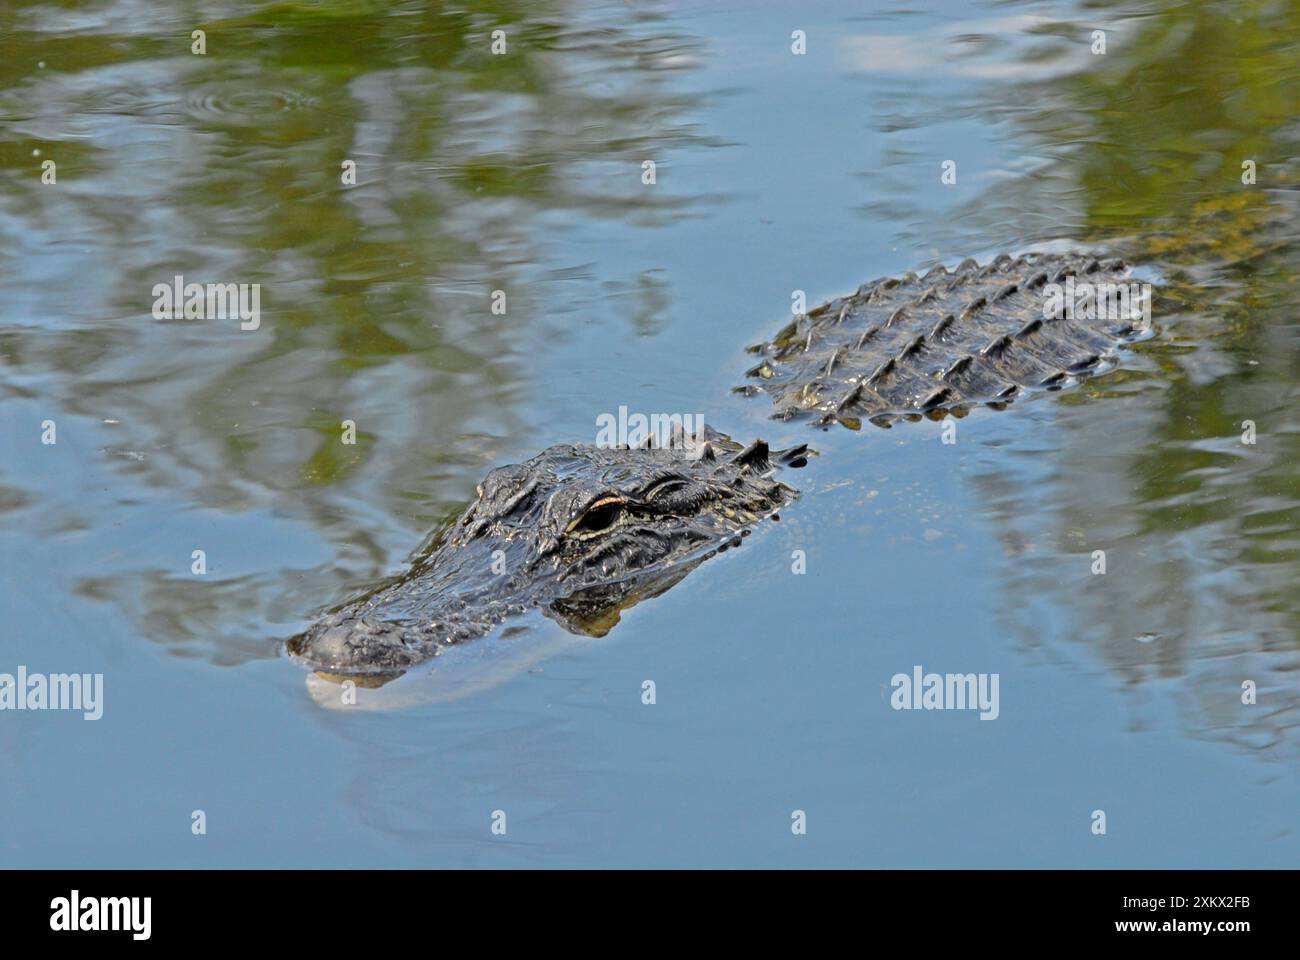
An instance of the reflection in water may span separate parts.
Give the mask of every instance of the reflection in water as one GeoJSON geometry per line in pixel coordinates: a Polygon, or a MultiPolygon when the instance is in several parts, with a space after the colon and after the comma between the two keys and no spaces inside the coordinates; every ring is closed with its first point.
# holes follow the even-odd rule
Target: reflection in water
{"type": "MultiPolygon", "coordinates": [[[[93,13],[19,1],[5,12],[6,56],[0,64],[0,239],[12,254],[0,262],[6,313],[0,340],[4,402],[36,420],[51,411],[98,426],[81,451],[98,457],[82,478],[59,477],[44,492],[14,476],[0,487],[0,511],[44,533],[98,529],[97,515],[120,517],[147,544],[152,500],[166,496],[185,532],[203,533],[206,509],[307,526],[329,546],[317,566],[288,568],[275,558],[250,570],[194,580],[153,560],[121,556],[74,577],[79,595],[119,605],[146,635],[180,654],[227,664],[274,655],[276,628],[380,578],[412,533],[442,526],[466,499],[470,483],[524,428],[537,351],[565,334],[553,316],[584,302],[562,285],[591,271],[548,254],[557,213],[651,225],[698,209],[706,197],[639,189],[639,161],[675,148],[713,145],[686,118],[698,103],[673,81],[695,64],[701,41],[674,33],[654,12],[592,12],[560,3],[499,8],[494,17],[409,4],[260,4],[241,16],[206,22],[208,56],[188,52],[189,23],[139,25],[124,3],[93,13]],[[149,289],[174,277],[263,283],[265,323],[255,336],[212,322],[151,320],[149,289]],[[513,52],[494,58],[487,35],[506,22],[513,52]],[[58,160],[59,189],[43,188],[37,172],[42,158],[58,160]],[[342,419],[362,424],[355,447],[337,442],[342,419]],[[491,290],[511,291],[507,316],[489,313],[491,290]],[[342,161],[357,162],[357,185],[340,184],[342,161]]],[[[1008,607],[1049,598],[1125,679],[1177,678],[1196,732],[1266,747],[1294,726],[1298,580],[1295,390],[1296,173],[1300,14],[1295,4],[1244,3],[1228,13],[1210,6],[1104,5],[1089,9],[1109,40],[1104,58],[1090,51],[1092,24],[1018,12],[903,30],[906,18],[847,37],[838,51],[845,67],[873,78],[872,124],[890,143],[863,210],[909,221],[940,261],[983,250],[1065,240],[1116,247],[1160,272],[1162,337],[1139,364],[1058,401],[1059,437],[1051,468],[991,466],[979,479],[1009,548],[1008,607]],[[1026,145],[1019,168],[963,175],[953,216],[936,216],[913,187],[948,122],[973,116],[1026,145]],[[1092,549],[1108,549],[1114,573],[1078,584],[1077,568],[1092,549]],[[1258,674],[1261,705],[1242,711],[1235,677],[1258,674]],[[1122,425],[1092,402],[1111,394],[1126,398],[1122,425]],[[1024,565],[1017,543],[1040,550],[1049,530],[1050,557],[1024,565]],[[1237,441],[1245,419],[1258,423],[1257,445],[1237,441]],[[1240,183],[1245,159],[1258,164],[1258,184],[1240,183]],[[980,81],[953,99],[952,78],[980,81]]],[[[603,278],[598,295],[643,336],[654,335],[672,291],[662,275],[603,278]]],[[[1024,636],[1039,637],[1042,621],[1026,617],[1024,636]]]]}
{"type": "MultiPolygon", "coordinates": [[[[247,576],[187,580],[188,570],[123,560],[79,579],[80,595],[118,602],[149,638],[220,664],[275,654],[269,634],[389,571],[394,554],[456,511],[483,466],[523,431],[537,353],[563,336],[561,284],[590,273],[551,258],[545,220],[567,215],[650,224],[688,211],[696,199],[672,189],[642,190],[640,160],[706,142],[681,118],[693,101],[675,90],[675,75],[691,67],[696,42],[666,30],[653,11],[592,13],[564,3],[498,4],[490,15],[413,3],[246,4],[247,15],[195,24],[151,10],[137,21],[126,3],[91,12],[23,2],[4,14],[6,53],[0,65],[0,239],[9,253],[0,263],[7,303],[0,352],[9,397],[37,400],[22,416],[85,418],[93,464],[49,490],[35,522],[85,509],[145,518],[151,500],[172,496],[183,506],[176,524],[208,543],[203,510],[254,511],[308,526],[331,545],[329,558],[310,570],[272,563],[247,576]],[[151,319],[151,287],[178,275],[197,282],[261,283],[263,327],[247,334],[235,322],[151,319]],[[490,54],[490,31],[505,24],[509,56],[490,54]],[[57,160],[57,188],[40,184],[40,158],[57,160]],[[206,31],[207,56],[192,55],[188,36],[196,25],[206,31]],[[508,292],[508,313],[491,314],[491,291],[508,292]],[[343,420],[358,424],[356,445],[338,442],[343,420]],[[340,182],[345,159],[356,163],[356,186],[340,182]]],[[[670,295],[661,277],[606,278],[642,302],[630,313],[634,333],[653,332],[655,307],[670,295]]],[[[8,485],[4,502],[20,508],[28,493],[8,485]]]]}
{"type": "MultiPolygon", "coordinates": [[[[1052,446],[1025,463],[999,458],[975,477],[1007,552],[1005,613],[1024,646],[1033,648],[1062,636],[1090,645],[1127,684],[1168,681],[1191,731],[1198,736],[1226,740],[1265,751],[1285,740],[1294,753],[1300,704],[1295,585],[1300,569],[1300,538],[1297,534],[1296,430],[1284,427],[1253,446],[1242,445],[1235,423],[1214,434],[1188,435],[1200,411],[1191,409],[1171,419],[1158,386],[1138,384],[1096,385],[1082,402],[1062,404],[1053,419],[1052,446]],[[1122,422],[1106,414],[1107,393],[1127,396],[1122,422]],[[1242,682],[1258,686],[1257,704],[1242,704],[1242,682]],[[1093,575],[1095,550],[1105,550],[1105,576],[1093,575]],[[1134,498],[1135,482],[1145,487],[1143,497],[1134,498]]],[[[1239,385],[1220,385],[1219,399],[1228,409],[1273,411],[1276,400],[1253,403],[1239,385]]]]}
{"type": "MultiPolygon", "coordinates": [[[[1300,603],[1300,427],[1295,418],[1300,350],[1296,277],[1300,261],[1300,176],[1291,164],[1300,144],[1295,108],[1300,102],[1300,6],[1257,3],[1224,10],[1204,5],[1177,6],[1142,19],[1096,68],[1013,87],[987,111],[991,118],[1011,120],[1051,164],[1051,175],[993,187],[964,211],[983,231],[1013,237],[1027,210],[1076,209],[1079,223],[1060,233],[1109,246],[1152,265],[1163,279],[1155,305],[1163,337],[1141,349],[1145,362],[1060,399],[1052,445],[1029,462],[998,457],[977,479],[1006,547],[1006,612],[1025,646],[1036,647],[1058,632],[1089,645],[1129,685],[1166,681],[1193,735],[1232,742],[1270,757],[1300,747],[1300,603]],[[1090,573],[1094,549],[1107,553],[1106,576],[1090,573]],[[1244,159],[1256,162],[1258,183],[1242,183],[1244,159]],[[1258,703],[1242,704],[1245,681],[1256,684],[1258,703]],[[1124,397],[1121,422],[1103,401],[1124,397]],[[1247,421],[1255,423],[1257,443],[1242,443],[1247,421]]],[[[1049,233],[1061,223],[1045,213],[1049,233]]]]}
{"type": "Polygon", "coordinates": [[[386,711],[416,707],[429,704],[449,704],[472,697],[533,669],[547,660],[581,643],[582,639],[536,623],[513,626],[481,641],[449,648],[431,663],[399,678],[388,675],[368,677],[344,676],[317,671],[305,675],[306,692],[317,705],[327,710],[350,711],[386,711]]]}
{"type": "MultiPolygon", "coordinates": [[[[787,16],[774,6],[506,1],[471,13],[408,0],[286,0],[170,6],[129,0],[11,1],[0,8],[0,381],[0,598],[10,659],[113,671],[105,724],[0,726],[0,819],[7,862],[194,865],[184,816],[196,801],[216,809],[227,840],[203,849],[222,864],[686,863],[1001,862],[1201,865],[1294,854],[1295,775],[1218,749],[1182,749],[1180,734],[1238,744],[1255,757],[1294,756],[1297,658],[1295,173],[1297,4],[1013,1],[979,9],[944,0],[862,16],[860,3],[809,5],[810,54],[789,56],[787,16]],[[301,698],[302,672],[266,659],[319,610],[374,586],[467,502],[484,470],[572,437],[549,421],[621,393],[699,381],[691,401],[725,404],[748,342],[771,333],[790,287],[841,293],[873,275],[1051,243],[1120,246],[1161,277],[1155,316],[1164,333],[1119,372],[1072,393],[961,421],[960,475],[923,443],[934,424],[824,439],[829,455],[799,479],[804,499],[740,553],[708,564],[598,642],[528,618],[357,699],[380,706],[476,696],[396,715],[318,710],[301,698]],[[895,724],[874,684],[911,658],[1003,657],[990,608],[1001,608],[1025,657],[1001,665],[1048,698],[974,727],[895,724]],[[173,278],[263,283],[263,328],[150,318],[150,288],[173,278]],[[1104,679],[1024,663],[1077,657],[1129,691],[1139,723],[1166,700],[1182,712],[1140,739],[1117,732],[1104,679]],[[1105,794],[1129,806],[1127,837],[1071,839],[1081,797],[1105,794]],[[818,829],[789,850],[790,787],[818,802],[818,829]],[[485,814],[508,807],[511,837],[490,837],[485,814]],[[990,521],[1006,553],[989,592],[990,521]],[[515,40],[506,59],[486,52],[496,24],[515,40]],[[639,183],[647,154],[664,161],[653,191],[639,183]],[[59,421],[57,448],[32,441],[47,417],[59,421]],[[649,676],[665,696],[652,711],[637,694],[649,676]],[[793,550],[811,551],[810,576],[791,576],[793,550]],[[939,161],[959,160],[957,185],[938,184],[939,161]],[[1243,677],[1260,685],[1255,708],[1239,704],[1243,677]],[[357,421],[358,445],[338,443],[341,419],[357,421]],[[194,27],[207,30],[207,57],[188,52],[194,27]],[[45,159],[58,162],[58,187],[39,184],[45,159]],[[1107,550],[1107,576],[1091,575],[1092,549],[1107,550]],[[489,312],[493,289],[509,292],[507,315],[489,312]],[[1222,813],[1223,830],[1199,830],[1206,808],[1222,813]],[[207,575],[189,573],[194,548],[207,550],[207,575]],[[1258,162],[1259,183],[1240,184],[1244,158],[1258,162]],[[1258,423],[1259,443],[1240,444],[1242,420],[1258,423]],[[345,159],[357,161],[356,186],[339,182],[345,159]],[[1096,28],[1108,32],[1104,57],[1088,49],[1096,28]]],[[[340,686],[308,676],[312,695],[339,706],[340,686]]],[[[733,406],[717,427],[747,422],[733,406]]]]}
{"type": "Polygon", "coordinates": [[[1300,4],[1253,2],[1233,6],[1099,3],[1076,21],[1018,12],[921,26],[872,23],[841,40],[841,58],[873,90],[871,125],[884,139],[886,164],[862,172],[871,189],[861,213],[907,223],[897,238],[931,249],[935,262],[948,262],[973,252],[1086,245],[1144,263],[1158,281],[1155,312],[1163,334],[1138,349],[1138,362],[1055,400],[1049,446],[1026,457],[987,450],[975,480],[1006,550],[1004,613],[1024,648],[1040,649],[1058,634],[1089,645],[1128,684],[1166,680],[1194,736],[1231,741],[1269,756],[1283,742],[1294,753],[1300,721],[1300,603],[1300,425],[1296,421],[1300,245],[1300,123],[1300,4]],[[960,168],[957,188],[940,195],[916,185],[933,183],[949,129],[969,117],[980,117],[990,138],[1012,142],[1008,169],[960,168]],[[1091,554],[1106,550],[1108,575],[1092,576],[1091,554]],[[1258,686],[1258,704],[1242,704],[1242,682],[1258,686]],[[1247,419],[1261,432],[1254,446],[1240,442],[1247,419]],[[953,77],[984,80],[953,96],[953,77]],[[1096,52],[1093,29],[1105,30],[1106,53],[1096,52]],[[1242,183],[1246,160],[1254,163],[1257,183],[1242,183]]]}

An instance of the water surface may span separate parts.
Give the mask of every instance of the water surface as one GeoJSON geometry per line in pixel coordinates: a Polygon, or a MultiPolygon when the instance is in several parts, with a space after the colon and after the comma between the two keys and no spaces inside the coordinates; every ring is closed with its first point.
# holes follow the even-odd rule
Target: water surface
{"type": "Polygon", "coordinates": [[[205,3],[183,13],[128,1],[15,3],[0,14],[0,616],[0,670],[103,672],[105,715],[0,714],[0,863],[23,866],[313,865],[1294,866],[1297,861],[1300,580],[1296,205],[1300,13],[1294,4],[1089,3],[761,4],[496,3],[475,13],[410,3],[205,3]],[[461,652],[454,683],[441,670],[398,681],[410,705],[387,711],[324,709],[281,645],[323,610],[399,571],[424,540],[469,500],[483,472],[563,440],[594,440],[596,416],[619,409],[700,414],[731,435],[815,443],[822,456],[792,480],[805,492],[793,509],[597,639],[570,637],[545,620],[461,652]],[[1154,313],[1162,334],[1106,379],[963,419],[951,446],[931,421],[857,434],[768,421],[764,404],[729,394],[749,364],[743,349],[783,324],[796,289],[815,302],[887,273],[1052,245],[1121,249],[1161,282],[1154,313]],[[890,710],[890,677],[913,668],[1000,674],[1000,718],[890,710]],[[151,288],[174,277],[263,284],[261,328],[242,332],[235,321],[153,319],[151,288]],[[791,811],[807,811],[808,835],[791,835],[791,811]],[[491,54],[491,30],[506,30],[508,53],[491,54]],[[357,423],[356,445],[338,442],[343,419],[357,423]],[[206,56],[190,53],[192,30],[206,31],[206,56]],[[340,183],[342,161],[356,161],[357,184],[340,183]],[[1107,575],[1091,574],[1095,549],[1107,551],[1107,575]]]}

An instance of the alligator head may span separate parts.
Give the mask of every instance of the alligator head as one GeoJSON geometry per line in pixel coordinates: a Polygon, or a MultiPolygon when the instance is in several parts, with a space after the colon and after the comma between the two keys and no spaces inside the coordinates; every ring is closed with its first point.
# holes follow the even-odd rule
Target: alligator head
{"type": "Polygon", "coordinates": [[[757,521],[772,515],[797,492],[772,478],[776,463],[801,467],[806,461],[806,445],[773,454],[761,440],[745,447],[709,430],[703,438],[677,437],[665,447],[617,448],[577,445],[555,445],[524,463],[493,469],[478,487],[478,498],[415,560],[407,574],[331,612],[310,629],[288,641],[288,651],[322,675],[396,675],[447,646],[485,634],[508,617],[537,607],[572,632],[601,636],[617,622],[621,610],[667,589],[706,557],[740,541],[757,521]]]}

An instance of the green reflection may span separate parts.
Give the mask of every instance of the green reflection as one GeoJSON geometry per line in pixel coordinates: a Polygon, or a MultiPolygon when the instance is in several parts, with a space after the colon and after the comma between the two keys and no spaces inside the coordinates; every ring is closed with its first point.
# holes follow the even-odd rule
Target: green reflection
{"type": "MultiPolygon", "coordinates": [[[[258,594],[278,595],[305,576],[317,585],[298,617],[391,570],[393,560],[468,497],[474,482],[534,421],[536,361],[560,335],[566,282],[636,284],[640,278],[601,278],[552,253],[543,216],[645,223],[690,209],[699,198],[640,186],[641,159],[708,144],[685,118],[698,101],[677,88],[683,52],[698,42],[668,31],[653,12],[593,11],[563,2],[490,2],[462,10],[419,2],[247,3],[226,20],[192,20],[195,10],[162,8],[145,24],[128,4],[17,2],[0,12],[0,240],[15,253],[0,259],[0,285],[23,294],[8,304],[0,364],[51,412],[82,419],[80,436],[113,418],[111,450],[131,451],[129,460],[97,457],[90,439],[83,476],[64,475],[42,493],[42,507],[110,515],[150,497],[195,509],[282,511],[305,521],[338,551],[338,562],[310,572],[283,570],[258,594]],[[261,283],[262,327],[251,334],[224,320],[154,320],[150,289],[177,276],[199,282],[261,283]],[[40,158],[58,162],[58,187],[40,184],[40,158]],[[509,291],[508,314],[490,312],[494,289],[509,291]],[[339,443],[343,420],[357,422],[357,444],[339,443]],[[489,50],[494,29],[506,30],[507,54],[489,50]],[[206,56],[190,52],[194,29],[206,31],[206,56]],[[340,179],[347,160],[356,162],[356,184],[340,179]]],[[[149,601],[127,604],[94,571],[81,579],[82,594],[122,603],[150,637],[222,662],[274,653],[274,641],[228,643],[193,626],[236,593],[237,581],[202,581],[181,587],[143,561],[137,574],[121,571],[149,601]]],[[[653,331],[642,311],[629,311],[629,331],[653,331]]]]}
{"type": "MultiPolygon", "coordinates": [[[[1059,449],[1033,482],[1034,496],[989,469],[979,478],[1013,560],[1007,565],[1007,612],[1026,644],[1037,647],[1045,626],[1030,598],[1047,595],[1069,611],[1068,633],[1091,644],[1127,682],[1177,677],[1176,696],[1193,735],[1233,742],[1267,757],[1296,751],[1300,698],[1294,679],[1300,660],[1300,434],[1294,414],[1300,357],[1297,228],[1296,157],[1300,152],[1300,5],[1273,3],[1150,5],[1134,30],[1086,69],[1035,87],[1017,117],[1048,152],[1068,143],[1059,177],[1075,182],[1084,220],[1076,239],[1119,248],[1161,276],[1154,308],[1164,335],[1141,349],[1136,366],[1059,400],[1059,449]],[[1089,555],[1105,549],[1111,569],[1104,577],[1089,574],[1089,555]],[[1101,400],[1108,395],[1126,395],[1125,423],[1101,400]],[[1244,160],[1255,160],[1257,184],[1242,183],[1244,160]],[[1244,682],[1257,686],[1257,703],[1242,703],[1244,682]],[[1257,426],[1257,443],[1242,443],[1246,420],[1257,426]],[[1054,550],[1042,556],[1044,530],[1054,550]]],[[[1110,4],[1093,11],[1100,26],[1134,9],[1110,4]]]]}

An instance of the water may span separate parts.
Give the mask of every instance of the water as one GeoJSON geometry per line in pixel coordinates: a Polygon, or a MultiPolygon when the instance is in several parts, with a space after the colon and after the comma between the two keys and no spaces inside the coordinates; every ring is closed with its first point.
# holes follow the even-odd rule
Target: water
{"type": "Polygon", "coordinates": [[[127,0],[77,4],[11,3],[0,16],[0,555],[4,570],[0,670],[104,673],[104,718],[33,711],[0,715],[0,862],[17,866],[322,865],[1294,866],[1300,650],[1295,217],[1300,11],[1294,4],[1037,3],[888,5],[506,4],[489,13],[427,11],[422,3],[210,3],[193,19],[127,0]],[[484,472],[561,440],[594,440],[596,415],[619,409],[697,413],[734,435],[812,441],[822,456],[798,476],[800,503],[598,639],[572,637],[543,620],[461,651],[451,668],[390,684],[394,709],[342,710],[280,648],[322,610],[399,571],[421,541],[465,504],[484,472]],[[1055,243],[1125,249],[1163,281],[1154,312],[1163,332],[1108,379],[961,420],[955,445],[932,423],[816,434],[728,391],[748,366],[743,347],[774,332],[800,288],[813,303],[885,273],[1055,243]],[[1000,716],[890,710],[890,678],[915,666],[1000,674],[1000,716]],[[153,284],[193,281],[262,283],[262,322],[152,319],[153,284]],[[507,55],[488,52],[495,27],[507,30],[507,55]],[[357,423],[358,443],[339,443],[341,421],[357,423]],[[807,812],[807,836],[791,834],[793,810],[807,812]],[[356,186],[340,183],[342,161],[357,162],[356,186]],[[791,53],[791,31],[806,31],[807,55],[791,53]],[[1107,551],[1107,575],[1091,574],[1095,549],[1107,551]],[[942,161],[956,162],[957,184],[940,183],[942,161]]]}

